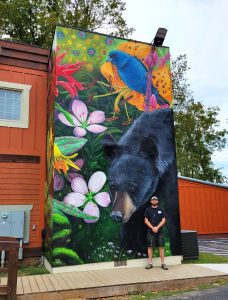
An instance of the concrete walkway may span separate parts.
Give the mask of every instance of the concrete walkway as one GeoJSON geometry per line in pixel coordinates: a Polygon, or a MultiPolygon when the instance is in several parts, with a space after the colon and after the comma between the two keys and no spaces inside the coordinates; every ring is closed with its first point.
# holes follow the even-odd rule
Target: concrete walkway
{"type": "MultiPolygon", "coordinates": [[[[92,299],[102,297],[106,297],[129,294],[129,293],[143,291],[155,291],[167,290],[177,288],[191,287],[195,285],[213,282],[219,279],[223,280],[228,277],[227,265],[224,265],[219,271],[217,265],[213,268],[200,265],[183,264],[179,265],[169,266],[169,270],[165,271],[158,267],[148,270],[141,267],[118,267],[114,269],[106,270],[81,271],[56,274],[51,274],[28,276],[18,277],[17,299],[47,300],[52,299],[58,300],[63,299],[92,299]]],[[[1,284],[4,284],[5,279],[2,278],[1,284]]]]}
{"type": "Polygon", "coordinates": [[[222,272],[226,274],[228,274],[228,263],[226,264],[196,264],[196,265],[209,269],[222,272]]]}

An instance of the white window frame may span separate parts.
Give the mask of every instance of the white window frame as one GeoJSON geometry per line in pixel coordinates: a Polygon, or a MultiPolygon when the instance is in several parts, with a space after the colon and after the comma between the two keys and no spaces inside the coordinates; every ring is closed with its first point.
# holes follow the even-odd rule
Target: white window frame
{"type": "Polygon", "coordinates": [[[0,126],[9,127],[24,128],[28,128],[29,126],[29,101],[30,91],[32,87],[31,85],[19,84],[17,83],[0,81],[0,89],[3,89],[11,91],[17,91],[21,92],[21,103],[20,120],[10,120],[0,119],[0,126]]]}

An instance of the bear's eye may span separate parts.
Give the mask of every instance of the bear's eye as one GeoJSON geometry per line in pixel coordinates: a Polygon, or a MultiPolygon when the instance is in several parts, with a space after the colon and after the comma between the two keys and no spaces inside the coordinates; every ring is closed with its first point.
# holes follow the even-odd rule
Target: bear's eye
{"type": "Polygon", "coordinates": [[[136,192],[136,186],[133,186],[133,184],[130,188],[131,193],[132,192],[136,192]]]}
{"type": "Polygon", "coordinates": [[[110,185],[110,190],[111,192],[115,192],[116,188],[115,185],[110,185]]]}

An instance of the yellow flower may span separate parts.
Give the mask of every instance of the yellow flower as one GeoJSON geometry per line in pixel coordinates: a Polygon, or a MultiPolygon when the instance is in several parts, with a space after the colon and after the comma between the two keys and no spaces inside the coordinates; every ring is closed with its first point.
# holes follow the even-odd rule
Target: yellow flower
{"type": "Polygon", "coordinates": [[[78,170],[80,170],[80,169],[71,159],[75,158],[78,154],[79,153],[76,153],[70,156],[65,156],[67,155],[62,154],[59,148],[55,142],[54,145],[54,168],[60,173],[61,173],[61,169],[65,175],[69,169],[69,165],[70,166],[78,170]]]}

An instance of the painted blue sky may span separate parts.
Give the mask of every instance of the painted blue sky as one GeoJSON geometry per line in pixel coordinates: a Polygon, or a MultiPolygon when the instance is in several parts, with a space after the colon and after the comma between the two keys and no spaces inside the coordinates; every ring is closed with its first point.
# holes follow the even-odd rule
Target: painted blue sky
{"type": "MultiPolygon", "coordinates": [[[[125,0],[127,9],[124,13],[128,26],[136,28],[132,38],[138,40],[148,42],[152,41],[156,32],[158,27],[166,27],[168,30],[164,45],[170,47],[170,51],[173,59],[182,54],[187,54],[188,66],[191,68],[188,73],[188,80],[195,99],[202,102],[206,106],[219,106],[221,110],[219,116],[221,123],[221,128],[227,128],[228,120],[228,41],[227,37],[228,19],[227,13],[228,9],[228,0],[141,0],[139,1],[125,0]]],[[[224,175],[228,176],[228,137],[227,144],[224,150],[215,154],[213,158],[216,167],[221,168],[224,175]]]]}

